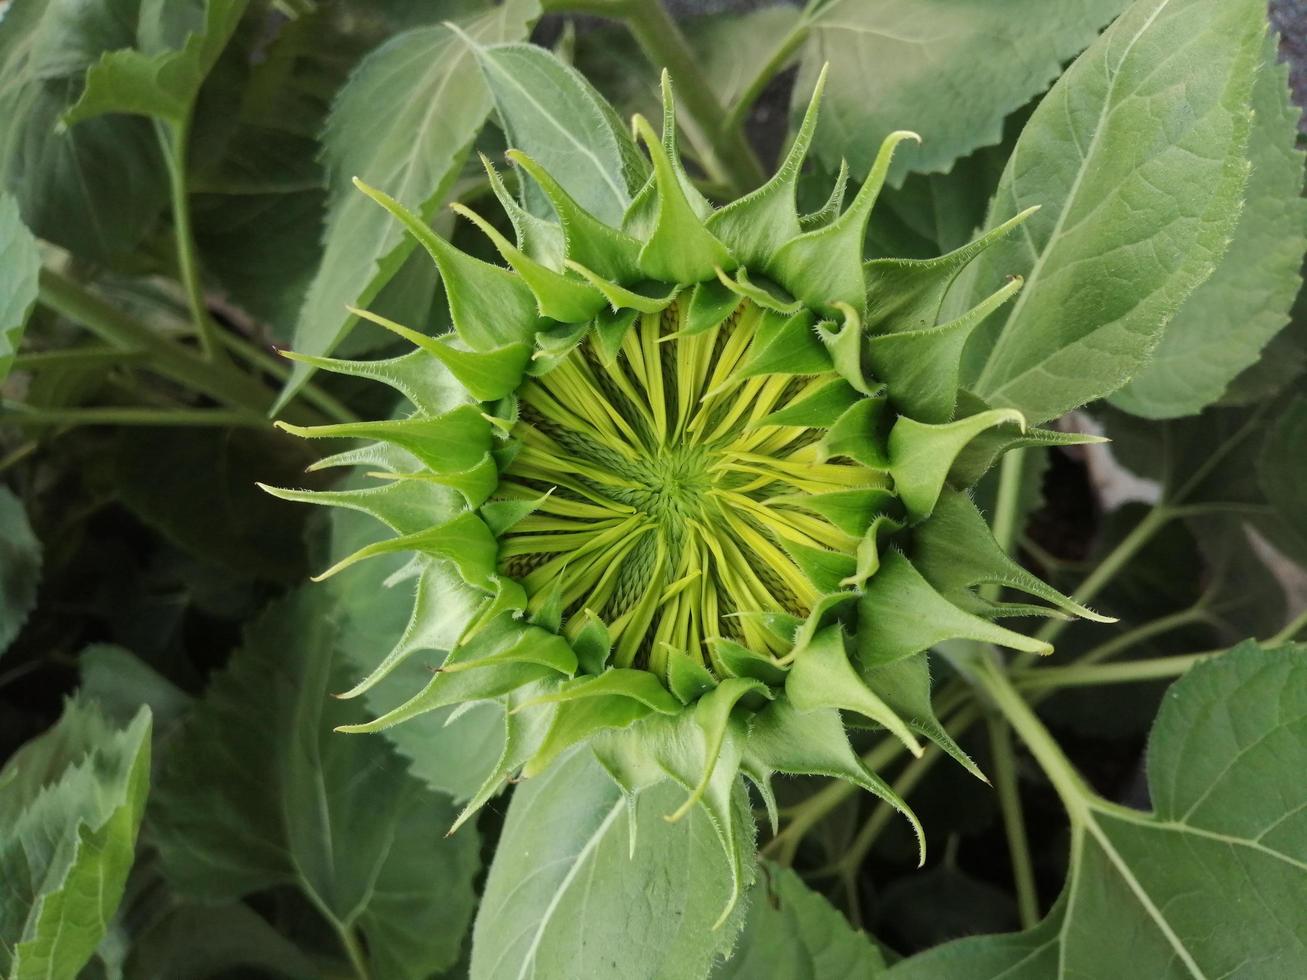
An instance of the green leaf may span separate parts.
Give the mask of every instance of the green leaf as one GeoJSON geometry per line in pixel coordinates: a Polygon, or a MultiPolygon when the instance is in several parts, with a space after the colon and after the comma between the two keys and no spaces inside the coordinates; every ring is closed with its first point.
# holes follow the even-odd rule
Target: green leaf
{"type": "Polygon", "coordinates": [[[968,304],[993,291],[1009,275],[1024,275],[1026,284],[1014,303],[988,320],[972,336],[964,363],[964,383],[992,406],[1018,408],[1035,424],[1121,387],[1156,346],[1163,327],[1193,289],[1212,272],[1234,228],[1247,172],[1245,152],[1251,123],[1250,94],[1262,40],[1263,11],[1259,0],[1139,0],[1071,66],[1035,111],[1016,145],[990,211],[992,226],[1037,203],[1043,207],[1023,225],[1023,233],[999,241],[973,264],[950,296],[968,304]]]}
{"type": "Polygon", "coordinates": [[[28,615],[35,606],[42,559],[42,549],[29,524],[21,502],[8,488],[0,485],[0,654],[6,649],[18,634],[28,615]]]}
{"type": "Polygon", "coordinates": [[[1099,29],[1122,9],[1125,0],[1007,0],[930,0],[924,4],[900,0],[835,0],[815,7],[809,18],[810,31],[794,93],[794,111],[802,111],[821,66],[830,63],[826,102],[816,136],[816,152],[832,171],[847,157],[854,177],[862,179],[868,172],[880,141],[894,129],[911,128],[924,137],[920,147],[905,147],[889,173],[891,185],[898,186],[910,171],[948,172],[954,161],[979,147],[1000,142],[1004,118],[1046,88],[1057,77],[1063,64],[1093,40],[1099,29]]]}
{"type": "Polygon", "coordinates": [[[369,969],[375,976],[423,978],[454,963],[472,907],[478,845],[471,829],[451,838],[443,836],[455,813],[448,800],[430,792],[405,771],[383,739],[333,734],[334,726],[360,717],[359,706],[329,697],[348,683],[353,674],[331,655],[335,638],[329,590],[308,588],[269,608],[251,627],[244,645],[210,686],[173,744],[161,773],[151,825],[165,873],[180,894],[206,901],[228,900],[277,886],[297,887],[345,942],[366,947],[369,969]],[[415,902],[414,894],[440,894],[440,903],[415,902]]]}
{"type": "MultiPolygon", "coordinates": [[[[506,44],[480,48],[476,53],[488,82],[509,146],[525,152],[548,170],[584,209],[610,226],[619,228],[634,189],[642,183],[647,170],[626,128],[621,125],[611,107],[581,74],[544,48],[528,44],[506,44]]],[[[537,185],[524,181],[522,191],[531,214],[552,219],[553,208],[537,185]]]]}
{"type": "Polygon", "coordinates": [[[301,468],[309,457],[295,441],[281,435],[250,430],[155,428],[120,429],[113,443],[113,481],[119,500],[138,517],[189,552],[239,572],[282,581],[294,580],[306,571],[302,539],[307,509],[279,501],[257,489],[255,479],[305,483],[301,468]]]}
{"type": "Polygon", "coordinates": [[[1263,45],[1263,65],[1251,92],[1254,116],[1248,151],[1252,166],[1242,210],[1228,251],[1209,279],[1192,292],[1166,328],[1157,349],[1131,382],[1113,396],[1113,403],[1126,411],[1156,419],[1192,414],[1220,398],[1234,377],[1256,361],[1265,344],[1288,323],[1290,309],[1301,286],[1300,268],[1307,245],[1307,202],[1302,199],[1304,156],[1297,148],[1299,109],[1289,100],[1287,64],[1276,64],[1277,36],[1271,33],[1263,45]]]}
{"type": "Polygon", "coordinates": [[[78,655],[78,664],[81,681],[79,693],[82,698],[94,701],[107,716],[122,725],[127,725],[143,703],[150,708],[153,729],[156,737],[167,735],[183,717],[192,704],[192,698],[148,664],[124,648],[108,644],[92,644],[78,655]]]}
{"type": "Polygon", "coordinates": [[[141,709],[128,727],[116,730],[93,707],[71,699],[55,727],[18,751],[0,772],[0,879],[6,883],[0,894],[0,973],[11,980],[74,976],[93,954],[122,895],[135,854],[135,843],[149,787],[151,721],[148,709],[141,709]]]}
{"type": "Polygon", "coordinates": [[[131,48],[108,52],[88,70],[85,88],[80,98],[63,117],[65,124],[71,126],[81,121],[112,113],[126,113],[162,119],[177,127],[186,126],[201,86],[230,38],[246,8],[248,0],[207,0],[202,30],[187,37],[181,49],[150,54],[131,48]]]}
{"type": "Polygon", "coordinates": [[[477,916],[473,939],[471,980],[534,976],[603,978],[704,977],[714,957],[729,948],[740,926],[738,914],[715,931],[711,929],[730,893],[730,873],[709,819],[697,808],[676,824],[663,819],[683,800],[684,790],[665,782],[641,792],[630,802],[588,751],[580,749],[557,763],[545,774],[522,783],[515,792],[477,916]]]}
{"type": "Polygon", "coordinates": [[[8,375],[28,318],[36,299],[38,287],[38,275],[41,263],[35,239],[20,219],[17,201],[9,195],[0,191],[0,383],[8,375]]]}
{"type": "Polygon", "coordinates": [[[1079,782],[1073,822],[1071,868],[1063,895],[1043,923],[1020,935],[965,939],[908,959],[889,972],[895,980],[1034,980],[1056,975],[1176,978],[1234,976],[1291,977],[1307,972],[1307,920],[1278,911],[1303,908],[1307,900],[1307,786],[1298,775],[1307,768],[1307,649],[1300,645],[1266,652],[1250,641],[1211,662],[1196,666],[1170,690],[1152,731],[1146,766],[1154,813],[1142,813],[1100,800],[1079,782]],[[1105,937],[1127,937],[1129,942],[1108,942],[1105,937]]]}
{"type": "Polygon", "coordinates": [[[87,69],[105,52],[134,44],[140,0],[119,0],[89,5],[78,0],[14,0],[0,20],[0,119],[5,120],[0,142],[0,186],[16,198],[24,221],[39,238],[51,241],[93,261],[103,262],[132,249],[152,226],[168,193],[163,161],[152,123],[140,118],[95,119],[67,132],[57,133],[62,115],[81,93],[87,69]]]}
{"type": "Polygon", "coordinates": [[[320,968],[264,918],[245,904],[212,905],[184,903],[170,909],[133,940],[124,971],[124,977],[147,977],[171,980],[207,978],[251,974],[239,973],[240,968],[257,970],[256,977],[268,975],[303,980],[321,976],[320,968]]]}
{"type": "MultiPolygon", "coordinates": [[[[338,94],[323,139],[329,178],[329,203],[323,259],[305,297],[295,329],[294,349],[313,356],[330,353],[358,322],[346,306],[367,306],[399,269],[415,244],[401,226],[351,185],[356,175],[428,219],[449,193],[470,144],[486,119],[492,101],[466,42],[446,26],[430,26],[401,33],[369,55],[338,94]]],[[[463,24],[466,33],[478,41],[501,41],[522,37],[538,11],[536,0],[511,0],[463,24]]],[[[280,400],[283,405],[313,372],[309,365],[297,365],[280,400]]]]}
{"type": "Polygon", "coordinates": [[[768,976],[788,980],[872,980],[883,975],[885,964],[879,949],[863,934],[854,930],[840,913],[819,894],[810,890],[792,870],[766,863],[750,897],[749,914],[735,954],[710,974],[712,980],[752,980],[768,976]]]}
{"type": "MultiPolygon", "coordinates": [[[[321,586],[332,594],[334,616],[339,626],[335,647],[359,677],[372,673],[387,650],[399,650],[403,659],[362,695],[369,715],[380,716],[407,700],[431,679],[431,671],[438,667],[477,612],[482,599],[444,564],[432,562],[414,587],[411,578],[395,582],[394,577],[408,562],[407,556],[391,555],[353,566],[321,586]]],[[[385,730],[384,736],[409,763],[410,772],[429,786],[460,800],[471,798],[495,763],[502,748],[504,724],[499,706],[476,705],[449,724],[451,709],[440,709],[385,730]]],[[[385,528],[360,513],[337,509],[331,515],[331,555],[338,559],[384,536],[385,528]]]]}

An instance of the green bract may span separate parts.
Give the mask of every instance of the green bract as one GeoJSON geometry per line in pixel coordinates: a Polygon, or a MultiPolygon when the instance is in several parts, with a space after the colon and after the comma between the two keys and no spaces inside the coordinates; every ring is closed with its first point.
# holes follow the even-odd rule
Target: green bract
{"type": "Polygon", "coordinates": [[[384,421],[289,429],[303,436],[370,440],[317,466],[363,466],[379,481],[369,488],[330,492],[274,490],[280,497],[361,509],[389,525],[397,536],[354,553],[326,573],[385,552],[415,553],[400,579],[417,583],[413,619],[400,642],[348,696],[358,696],[418,649],[449,649],[444,666],[411,701],[356,731],[375,731],[438,707],[490,700],[504,704],[507,735],[503,755],[457,823],[518,774],[529,777],[584,742],[628,795],[670,778],[688,793],[674,820],[696,803],[705,807],[731,863],[736,897],[744,885],[753,829],[734,797],[743,773],[776,815],[768,780],[775,773],[843,776],[913,815],[888,786],[859,762],[844,732],[842,711],[893,731],[917,755],[923,735],[977,771],[932,717],[926,649],[961,637],[1042,654],[1051,647],[993,622],[1003,615],[1069,614],[1101,619],[1026,573],[1001,551],[965,489],[1014,446],[1090,441],[1084,437],[1026,428],[1019,412],[991,409],[958,386],[961,349],[971,330],[1022,286],[1016,278],[957,319],[937,324],[945,291],[967,263],[1028,216],[1028,211],[959,251],[929,261],[860,260],[868,217],[903,131],[889,136],[855,199],[805,216],[795,210],[795,183],[816,124],[820,80],[798,137],[775,177],[757,191],[716,211],[694,189],[677,156],[670,89],[665,77],[662,138],[638,115],[633,129],[648,151],[652,171],[615,227],[588,212],[531,158],[511,150],[508,156],[551,204],[556,222],[531,215],[509,195],[488,162],[486,172],[517,233],[515,244],[470,210],[457,209],[490,236],[508,269],[463,254],[382,191],[358,186],[402,221],[434,257],[445,283],[456,335],[436,340],[357,310],[415,343],[413,353],[379,363],[300,358],[316,366],[388,382],[413,404],[412,415],[384,421]],[[1022,591],[1050,605],[997,603],[974,590],[994,582],[1022,591]]]}

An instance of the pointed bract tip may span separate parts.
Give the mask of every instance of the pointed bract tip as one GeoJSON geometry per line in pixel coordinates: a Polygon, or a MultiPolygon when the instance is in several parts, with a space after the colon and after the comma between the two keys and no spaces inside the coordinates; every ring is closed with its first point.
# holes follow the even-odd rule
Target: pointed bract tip
{"type": "Polygon", "coordinates": [[[819,105],[827,81],[831,63],[827,61],[823,63],[813,87],[812,93],[809,99],[809,109],[819,105]]]}

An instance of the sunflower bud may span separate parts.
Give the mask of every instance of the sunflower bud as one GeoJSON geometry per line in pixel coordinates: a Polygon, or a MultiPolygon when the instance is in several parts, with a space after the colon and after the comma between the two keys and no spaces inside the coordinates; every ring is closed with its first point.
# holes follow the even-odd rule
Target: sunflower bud
{"type": "Polygon", "coordinates": [[[478,215],[457,209],[487,234],[507,266],[487,263],[459,251],[382,191],[359,186],[406,225],[439,265],[456,332],[438,340],[358,310],[414,343],[414,352],[382,363],[304,359],[322,368],[375,378],[397,388],[414,406],[407,418],[291,430],[307,436],[369,439],[320,465],[365,465],[381,482],[370,488],[322,493],[273,489],[281,497],[364,509],[396,531],[325,573],[382,553],[412,551],[418,584],[413,622],[398,646],[347,697],[360,694],[458,620],[444,667],[408,702],[356,731],[375,731],[436,708],[482,700],[504,705],[505,753],[462,815],[460,824],[511,778],[532,776],[584,742],[629,795],[667,778],[686,788],[685,805],[706,807],[732,868],[736,896],[744,885],[751,828],[731,798],[743,773],[775,814],[769,779],[775,773],[841,775],[892,803],[920,830],[904,802],[851,751],[841,712],[858,714],[896,735],[917,755],[928,738],[980,775],[931,714],[926,649],[958,637],[1043,654],[1049,646],[994,622],[1004,614],[1056,613],[1100,618],[1026,573],[999,549],[966,490],[1006,449],[1081,441],[1078,437],[1027,428],[1018,412],[984,405],[958,387],[962,348],[972,329],[1022,287],[1017,278],[958,318],[938,322],[945,294],[964,265],[1026,218],[1024,214],[954,253],[929,261],[861,260],[866,224],[897,144],[914,134],[892,133],[853,202],[801,216],[795,209],[795,184],[817,120],[820,81],[797,139],[776,175],[759,190],[716,211],[696,193],[676,153],[670,86],[665,77],[663,134],[638,117],[633,128],[648,152],[650,173],[617,228],[586,212],[549,173],[515,150],[507,155],[553,206],[557,223],[526,214],[486,162],[491,183],[518,233],[513,243],[478,215]],[[993,582],[1024,591],[1049,606],[992,602],[975,590],[993,582]]]}

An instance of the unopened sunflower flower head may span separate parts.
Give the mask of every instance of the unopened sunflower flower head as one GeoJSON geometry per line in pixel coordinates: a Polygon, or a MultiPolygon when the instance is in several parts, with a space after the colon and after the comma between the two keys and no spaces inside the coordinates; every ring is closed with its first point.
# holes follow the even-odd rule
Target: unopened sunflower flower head
{"type": "Polygon", "coordinates": [[[516,234],[513,242],[467,207],[454,208],[487,235],[506,265],[490,264],[457,249],[383,191],[355,182],[429,250],[442,276],[455,330],[435,339],[365,311],[356,312],[413,342],[412,352],[381,362],[299,357],[315,367],[384,381],[412,404],[403,418],[287,430],[306,437],[366,440],[315,467],[363,467],[374,482],[363,488],[319,492],[273,489],[279,497],[364,510],[395,534],[358,550],[323,575],[389,552],[413,554],[400,578],[415,583],[415,609],[402,639],[346,697],[362,695],[417,650],[448,649],[442,669],[406,703],[351,732],[374,732],[435,709],[491,701],[504,706],[504,752],[458,819],[460,825],[510,780],[535,776],[568,751],[592,751],[632,803],[642,789],[669,779],[686,791],[671,820],[703,807],[733,872],[728,914],[751,877],[753,824],[743,780],[752,784],[775,822],[774,773],[843,777],[899,808],[922,839],[915,815],[851,749],[845,723],[884,728],[919,756],[927,739],[984,778],[933,717],[926,650],[952,638],[1047,654],[1047,644],[997,624],[998,617],[1058,614],[1102,619],[1021,569],[997,544],[967,490],[1008,449],[1086,441],[1086,437],[1028,428],[1018,411],[986,405],[958,386],[963,347],[972,330],[1022,288],[1017,277],[961,315],[939,322],[946,291],[970,261],[1026,218],[1028,212],[936,260],[862,260],[867,223],[896,145],[915,134],[891,133],[854,198],[845,207],[843,172],[826,207],[800,215],[795,187],[820,111],[820,81],[789,154],[766,185],[717,210],[700,195],[678,156],[671,88],[664,75],[662,135],[638,115],[632,125],[649,158],[632,160],[624,214],[596,216],[525,153],[507,152],[521,179],[549,201],[554,221],[524,209],[487,160],[488,179],[516,234]],[[997,584],[1029,594],[1032,603],[997,602],[979,588],[997,584]]]}

